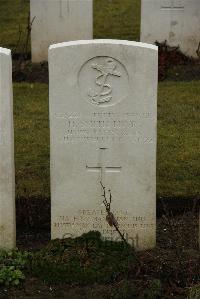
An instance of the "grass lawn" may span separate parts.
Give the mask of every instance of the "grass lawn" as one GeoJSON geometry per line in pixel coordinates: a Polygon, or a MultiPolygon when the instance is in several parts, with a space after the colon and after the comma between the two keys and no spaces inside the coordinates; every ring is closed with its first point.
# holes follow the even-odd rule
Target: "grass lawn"
{"type": "Polygon", "coordinates": [[[49,132],[48,109],[48,86],[45,84],[35,84],[22,83],[18,84],[14,84],[14,116],[15,138],[15,156],[16,178],[16,197],[40,197],[44,198],[50,194],[49,187],[49,132]]]}
{"type": "Polygon", "coordinates": [[[158,102],[158,143],[157,178],[157,191],[159,196],[172,197],[188,197],[197,195],[200,189],[200,166],[199,153],[200,149],[199,145],[200,133],[199,129],[200,117],[200,81],[192,82],[165,82],[159,83],[158,102]]]}
{"type": "Polygon", "coordinates": [[[140,37],[140,6],[141,0],[94,0],[94,38],[106,38],[121,39],[134,40],[139,41],[140,37]]]}
{"type": "MultiPolygon", "coordinates": [[[[168,82],[159,83],[158,103],[158,148],[157,171],[157,193],[159,197],[195,197],[200,189],[200,175],[199,171],[200,167],[199,154],[199,112],[200,104],[199,100],[200,88],[200,81],[190,82],[168,82]]],[[[15,146],[16,168],[16,183],[17,187],[16,194],[19,197],[39,197],[46,198],[50,196],[49,187],[49,135],[48,112],[48,86],[44,84],[14,83],[14,106],[15,128],[15,146]]]]}
{"type": "MultiPolygon", "coordinates": [[[[139,40],[140,32],[140,0],[94,0],[94,38],[105,38],[139,40]]],[[[0,46],[9,48],[16,52],[20,52],[25,42],[27,22],[29,13],[29,0],[0,0],[0,46]],[[21,38],[18,47],[16,47],[20,36],[21,38]]],[[[30,51],[30,44],[29,49],[30,51]]]]}
{"type": "Polygon", "coordinates": [[[26,34],[26,28],[28,23],[29,7],[29,0],[0,0],[0,46],[2,47],[6,47],[12,49],[12,51],[17,52],[21,51],[23,46],[25,42],[26,34]],[[17,47],[18,43],[20,45],[17,47]],[[19,41],[19,37],[20,39],[20,44],[19,41]]]}

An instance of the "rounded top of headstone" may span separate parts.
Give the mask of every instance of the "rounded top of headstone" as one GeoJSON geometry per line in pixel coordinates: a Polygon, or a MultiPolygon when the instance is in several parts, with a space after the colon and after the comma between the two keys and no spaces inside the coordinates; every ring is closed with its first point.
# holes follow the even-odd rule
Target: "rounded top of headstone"
{"type": "Polygon", "coordinates": [[[0,47],[0,54],[10,55],[11,54],[11,50],[9,49],[0,47]]]}
{"type": "Polygon", "coordinates": [[[139,42],[124,40],[106,39],[96,39],[92,40],[81,40],[65,42],[54,44],[53,44],[49,47],[49,51],[53,50],[54,49],[72,46],[81,45],[97,45],[99,44],[104,45],[102,44],[109,45],[118,45],[131,46],[135,47],[151,49],[157,51],[158,49],[158,47],[152,44],[143,43],[139,42]]]}

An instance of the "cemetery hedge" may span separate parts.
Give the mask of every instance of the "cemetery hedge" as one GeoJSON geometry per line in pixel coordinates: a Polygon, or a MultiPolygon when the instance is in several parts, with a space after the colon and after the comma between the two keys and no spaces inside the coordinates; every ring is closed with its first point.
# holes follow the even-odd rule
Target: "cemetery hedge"
{"type": "MultiPolygon", "coordinates": [[[[195,198],[198,194],[200,185],[199,174],[200,163],[199,158],[199,136],[198,132],[199,120],[199,107],[200,81],[188,82],[178,82],[167,81],[159,83],[158,96],[158,146],[157,150],[158,154],[157,161],[157,197],[174,198],[195,198]]],[[[19,198],[50,198],[49,179],[49,133],[48,110],[48,86],[45,84],[33,83],[14,83],[14,111],[15,133],[16,183],[16,196],[19,198]]]]}

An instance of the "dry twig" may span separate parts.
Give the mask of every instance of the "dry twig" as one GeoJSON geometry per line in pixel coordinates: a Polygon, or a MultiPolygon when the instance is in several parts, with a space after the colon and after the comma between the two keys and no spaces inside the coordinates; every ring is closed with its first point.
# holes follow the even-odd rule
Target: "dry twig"
{"type": "Polygon", "coordinates": [[[114,216],[114,215],[111,211],[111,207],[112,197],[111,190],[108,190],[109,194],[109,202],[107,199],[106,194],[106,190],[105,185],[104,187],[101,181],[100,183],[103,190],[103,195],[102,195],[104,199],[103,202],[105,206],[107,214],[106,219],[106,220],[110,226],[114,227],[118,233],[125,244],[128,245],[128,243],[124,236],[119,229],[119,226],[117,221],[114,216]]]}

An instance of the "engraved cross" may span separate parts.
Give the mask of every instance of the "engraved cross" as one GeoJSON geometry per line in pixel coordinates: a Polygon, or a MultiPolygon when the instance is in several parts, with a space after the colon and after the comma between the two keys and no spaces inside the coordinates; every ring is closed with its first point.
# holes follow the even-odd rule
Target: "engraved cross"
{"type": "Polygon", "coordinates": [[[164,10],[184,10],[184,0],[163,0],[162,3],[161,9],[164,10]]]}
{"type": "Polygon", "coordinates": [[[107,173],[117,173],[121,172],[122,167],[118,166],[109,166],[105,165],[107,164],[105,160],[105,151],[108,149],[106,148],[100,148],[100,157],[99,162],[97,166],[90,166],[86,165],[86,168],[88,172],[99,172],[100,174],[100,181],[102,182],[103,186],[105,186],[106,174],[107,173]]]}

